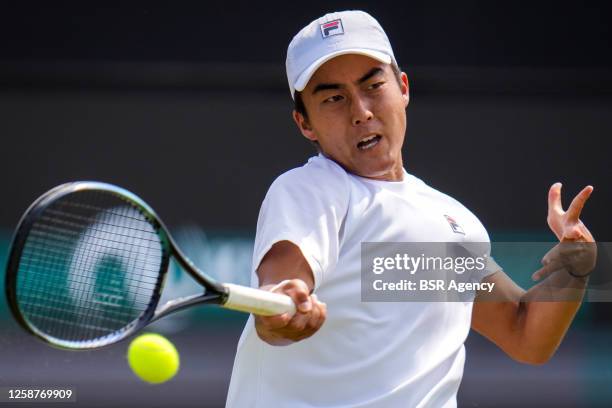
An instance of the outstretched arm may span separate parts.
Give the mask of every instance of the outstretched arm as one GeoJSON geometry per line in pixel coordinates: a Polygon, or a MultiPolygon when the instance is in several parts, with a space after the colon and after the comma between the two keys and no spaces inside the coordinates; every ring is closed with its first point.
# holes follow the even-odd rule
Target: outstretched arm
{"type": "MultiPolygon", "coordinates": [[[[491,340],[509,355],[518,361],[535,364],[542,364],[552,357],[562,340],[580,306],[588,277],[574,277],[559,263],[557,254],[552,252],[543,259],[543,267],[532,275],[534,280],[546,279],[526,291],[520,288],[502,271],[495,273],[484,280],[495,283],[493,294],[478,294],[475,301],[472,318],[472,328],[491,340]],[[553,301],[542,301],[548,299],[553,301]]],[[[561,183],[556,183],[550,189],[548,197],[548,224],[561,243],[595,243],[592,235],[579,218],[582,210],[593,190],[592,186],[587,186],[574,198],[567,211],[563,210],[561,202],[561,183]]],[[[582,247],[579,255],[584,263],[590,265],[586,269],[590,270],[595,261],[595,244],[589,244],[582,247]]]]}

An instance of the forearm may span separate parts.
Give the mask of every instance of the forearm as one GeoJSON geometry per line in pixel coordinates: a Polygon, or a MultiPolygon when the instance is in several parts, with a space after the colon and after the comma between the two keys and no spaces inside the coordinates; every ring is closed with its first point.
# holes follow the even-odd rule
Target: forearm
{"type": "Polygon", "coordinates": [[[286,240],[275,244],[264,257],[257,270],[260,285],[260,289],[284,294],[292,298],[297,308],[295,315],[290,316],[286,313],[282,315],[264,317],[255,315],[255,327],[260,339],[271,345],[278,346],[285,346],[312,336],[321,326],[324,322],[326,317],[326,305],[318,300],[312,292],[314,285],[313,273],[298,247],[286,240]]]}
{"type": "Polygon", "coordinates": [[[572,276],[564,270],[559,270],[540,283],[534,286],[523,294],[517,306],[516,313],[520,336],[517,359],[537,364],[547,361],[554,353],[560,344],[580,307],[585,291],[588,278],[577,278],[572,276]]]}
{"type": "Polygon", "coordinates": [[[502,270],[485,278],[490,283],[496,284],[493,293],[479,293],[476,297],[472,313],[472,328],[498,345],[503,351],[516,360],[527,363],[538,364],[544,363],[554,354],[580,307],[588,280],[588,276],[595,266],[597,251],[594,238],[579,218],[582,208],[593,190],[592,186],[587,186],[575,197],[567,211],[563,210],[561,203],[561,183],[556,183],[550,188],[547,222],[560,242],[545,255],[542,260],[543,267],[531,275],[535,280],[546,278],[526,292],[514,283],[502,270]]]}
{"type": "Polygon", "coordinates": [[[269,252],[263,258],[257,270],[260,288],[268,287],[272,287],[283,281],[291,279],[299,279],[305,282],[311,292],[314,286],[313,274],[307,262],[301,252],[299,248],[289,241],[282,241],[273,245],[269,252]]]}

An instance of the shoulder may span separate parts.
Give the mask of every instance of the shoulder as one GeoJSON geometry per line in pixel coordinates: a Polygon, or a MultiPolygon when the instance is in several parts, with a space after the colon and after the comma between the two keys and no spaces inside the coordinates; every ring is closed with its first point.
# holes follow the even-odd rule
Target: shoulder
{"type": "Polygon", "coordinates": [[[467,209],[461,202],[454,198],[450,195],[439,190],[413,175],[409,175],[413,180],[414,185],[418,186],[419,189],[426,194],[432,197],[434,197],[440,202],[442,202],[449,206],[456,207],[467,210],[467,209]]]}
{"type": "Polygon", "coordinates": [[[348,198],[349,188],[349,176],[343,168],[333,161],[321,155],[309,159],[307,163],[302,166],[287,171],[275,179],[268,192],[267,197],[279,194],[290,194],[296,197],[309,196],[316,199],[335,198],[348,198]]]}
{"type": "Polygon", "coordinates": [[[448,211],[447,215],[453,218],[457,218],[463,226],[468,228],[472,233],[469,241],[485,242],[489,242],[490,240],[488,233],[484,225],[478,217],[467,207],[461,202],[448,194],[442,192],[432,187],[415,177],[421,187],[425,191],[427,191],[430,196],[435,197],[436,201],[440,203],[442,207],[448,211]]]}

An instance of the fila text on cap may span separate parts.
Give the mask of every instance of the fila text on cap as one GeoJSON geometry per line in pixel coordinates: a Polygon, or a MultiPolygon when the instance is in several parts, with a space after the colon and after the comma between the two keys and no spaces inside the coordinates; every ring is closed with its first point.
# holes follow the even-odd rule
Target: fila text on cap
{"type": "Polygon", "coordinates": [[[302,91],[318,68],[329,60],[340,55],[349,54],[359,54],[367,56],[388,64],[395,61],[394,54],[387,36],[378,22],[370,15],[362,11],[355,10],[330,13],[313,21],[301,30],[291,41],[288,48],[286,62],[287,76],[292,99],[295,91],[302,91]]]}

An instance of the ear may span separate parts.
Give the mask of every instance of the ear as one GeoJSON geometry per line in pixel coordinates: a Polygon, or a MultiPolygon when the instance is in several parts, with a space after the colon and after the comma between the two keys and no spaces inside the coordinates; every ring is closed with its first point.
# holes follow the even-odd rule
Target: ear
{"type": "Polygon", "coordinates": [[[405,107],[407,107],[409,103],[409,83],[406,72],[402,72],[400,76],[401,82],[400,91],[401,89],[402,97],[404,100],[405,107]]]}
{"type": "Polygon", "coordinates": [[[292,114],[294,122],[295,122],[302,135],[308,139],[313,142],[317,142],[317,137],[308,120],[300,113],[295,110],[293,110],[292,114]]]}

